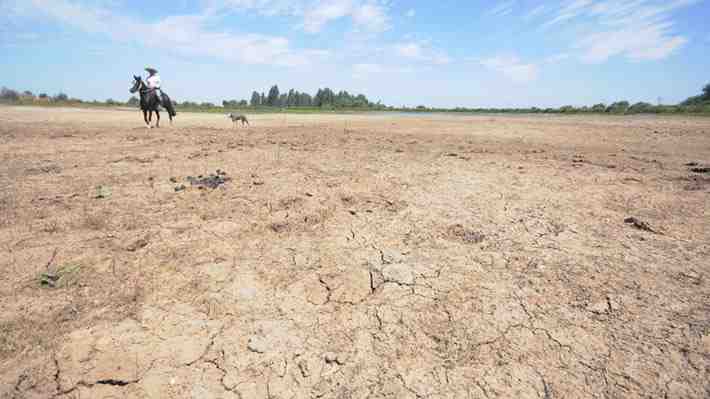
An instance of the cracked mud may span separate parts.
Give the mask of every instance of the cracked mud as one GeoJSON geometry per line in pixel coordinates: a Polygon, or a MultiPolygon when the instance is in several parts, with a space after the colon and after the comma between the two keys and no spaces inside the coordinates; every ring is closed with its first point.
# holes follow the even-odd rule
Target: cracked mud
{"type": "Polygon", "coordinates": [[[0,184],[0,271],[0,398],[526,398],[625,397],[702,398],[710,396],[710,234],[708,186],[687,190],[688,163],[710,160],[710,121],[703,118],[463,116],[408,117],[351,115],[255,116],[252,128],[238,132],[208,114],[184,114],[176,126],[142,134],[133,129],[139,119],[133,112],[53,109],[53,124],[47,124],[41,109],[0,107],[0,184]],[[221,168],[229,170],[232,181],[218,190],[187,190],[176,196],[170,177],[221,168]],[[47,268],[80,265],[70,285],[44,289],[38,279],[47,268]],[[98,202],[92,196],[98,183],[111,188],[113,195],[98,202]],[[639,226],[662,226],[662,234],[653,234],[639,226]]]}

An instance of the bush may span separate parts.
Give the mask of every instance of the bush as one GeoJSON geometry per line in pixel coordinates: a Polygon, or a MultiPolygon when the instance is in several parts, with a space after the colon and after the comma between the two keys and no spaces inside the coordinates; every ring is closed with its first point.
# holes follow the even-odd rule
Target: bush
{"type": "Polygon", "coordinates": [[[54,100],[57,101],[68,101],[68,96],[64,93],[61,92],[54,96],[54,100]]]}

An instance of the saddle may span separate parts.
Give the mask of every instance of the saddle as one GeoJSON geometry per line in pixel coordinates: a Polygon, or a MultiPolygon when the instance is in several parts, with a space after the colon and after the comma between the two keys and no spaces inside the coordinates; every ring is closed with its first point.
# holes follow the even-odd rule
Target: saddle
{"type": "Polygon", "coordinates": [[[160,98],[158,98],[159,105],[165,107],[163,108],[168,108],[164,105],[170,103],[170,100],[168,95],[161,89],[154,88],[150,88],[143,91],[145,92],[147,97],[146,98],[148,101],[152,99],[152,97],[156,95],[156,91],[159,90],[160,92],[160,98]]]}

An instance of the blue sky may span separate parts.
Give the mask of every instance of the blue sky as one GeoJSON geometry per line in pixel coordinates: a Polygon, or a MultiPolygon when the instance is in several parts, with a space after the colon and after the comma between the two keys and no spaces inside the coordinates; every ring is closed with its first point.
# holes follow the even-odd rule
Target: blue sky
{"type": "Polygon", "coordinates": [[[248,99],[252,90],[267,91],[271,84],[313,92],[320,86],[366,94],[370,99],[392,105],[497,107],[582,105],[620,100],[674,103],[700,92],[701,87],[710,81],[710,0],[569,0],[555,1],[521,0],[483,1],[309,0],[155,0],[149,2],[129,0],[0,0],[0,86],[53,94],[60,91],[85,99],[127,99],[131,76],[149,65],[160,70],[165,90],[176,100],[220,102],[224,99],[248,99]]]}

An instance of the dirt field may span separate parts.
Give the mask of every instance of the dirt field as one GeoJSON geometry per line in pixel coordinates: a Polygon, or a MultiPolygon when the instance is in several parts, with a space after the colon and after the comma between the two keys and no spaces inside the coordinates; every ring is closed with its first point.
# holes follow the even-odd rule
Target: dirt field
{"type": "Polygon", "coordinates": [[[710,172],[710,119],[671,117],[428,116],[260,115],[251,117],[252,128],[234,129],[224,115],[178,114],[175,126],[147,131],[136,111],[0,107],[0,398],[546,398],[705,398],[710,397],[710,172]]]}

